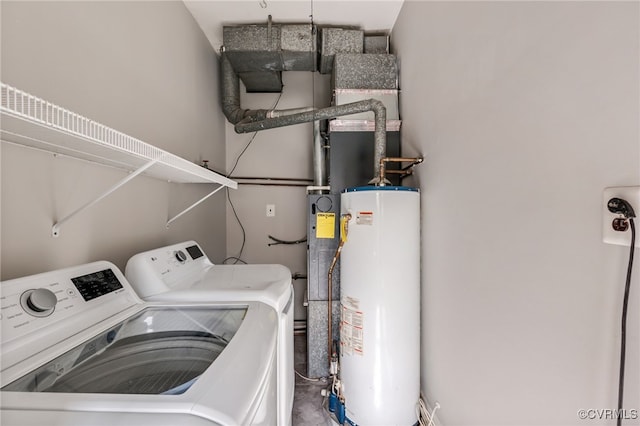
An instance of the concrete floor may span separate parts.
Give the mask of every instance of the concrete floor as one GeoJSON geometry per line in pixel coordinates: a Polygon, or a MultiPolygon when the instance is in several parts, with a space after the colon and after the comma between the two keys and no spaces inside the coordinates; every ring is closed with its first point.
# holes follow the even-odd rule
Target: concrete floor
{"type": "MultiPolygon", "coordinates": [[[[326,381],[318,381],[314,382],[308,381],[296,375],[295,390],[292,419],[293,426],[325,426],[336,425],[331,420],[327,412],[323,408],[324,397],[320,394],[322,389],[326,389],[328,385],[326,381]]],[[[306,376],[307,366],[306,343],[306,335],[294,335],[295,356],[294,361],[296,371],[306,376]]]]}

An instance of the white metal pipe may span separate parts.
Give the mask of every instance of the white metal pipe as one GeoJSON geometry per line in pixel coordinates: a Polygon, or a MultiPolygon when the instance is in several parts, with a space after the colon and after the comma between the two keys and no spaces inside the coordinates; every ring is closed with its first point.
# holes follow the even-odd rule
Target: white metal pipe
{"type": "Polygon", "coordinates": [[[326,162],[323,147],[323,141],[320,129],[320,121],[313,121],[313,164],[314,182],[314,186],[322,186],[326,185],[326,162]]]}
{"type": "Polygon", "coordinates": [[[289,115],[306,112],[313,111],[315,107],[300,107],[296,108],[277,110],[269,110],[266,114],[266,118],[272,118],[283,117],[289,115]]]}

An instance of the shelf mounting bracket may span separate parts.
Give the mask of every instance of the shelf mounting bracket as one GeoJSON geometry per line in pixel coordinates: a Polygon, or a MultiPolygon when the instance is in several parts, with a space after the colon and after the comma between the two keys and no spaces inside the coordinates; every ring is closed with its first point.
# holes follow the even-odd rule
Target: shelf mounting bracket
{"type": "Polygon", "coordinates": [[[227,186],[221,184],[211,192],[202,198],[173,217],[168,220],[166,224],[166,228],[169,228],[170,224],[183,215],[197,206],[216,193],[227,186]]]}
{"type": "Polygon", "coordinates": [[[134,171],[130,173],[124,178],[96,198],[85,204],[63,218],[55,223],[52,228],[52,237],[58,237],[60,232],[60,227],[65,223],[70,220],[78,214],[92,206],[100,201],[139,175],[158,162],[162,157],[155,159],[148,162],[134,171]]]}

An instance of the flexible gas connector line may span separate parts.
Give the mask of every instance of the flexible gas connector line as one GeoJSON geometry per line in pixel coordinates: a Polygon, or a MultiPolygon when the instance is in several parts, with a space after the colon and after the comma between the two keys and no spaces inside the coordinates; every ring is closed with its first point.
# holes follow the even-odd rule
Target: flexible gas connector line
{"type": "Polygon", "coordinates": [[[327,343],[328,357],[329,366],[330,365],[332,356],[332,314],[332,290],[333,272],[341,253],[343,247],[347,239],[348,229],[348,223],[352,217],[348,212],[347,214],[342,215],[340,223],[340,241],[328,272],[328,322],[328,339],[327,343]]]}

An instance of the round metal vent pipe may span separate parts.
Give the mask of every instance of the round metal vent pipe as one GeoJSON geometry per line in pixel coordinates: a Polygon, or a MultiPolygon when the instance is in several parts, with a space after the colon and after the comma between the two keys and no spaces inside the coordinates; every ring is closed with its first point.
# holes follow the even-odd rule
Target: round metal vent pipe
{"type": "Polygon", "coordinates": [[[386,156],[386,109],[381,101],[374,99],[370,99],[361,101],[319,109],[282,116],[281,117],[260,119],[256,116],[247,116],[235,125],[235,131],[238,133],[247,133],[321,120],[325,120],[358,113],[372,111],[375,117],[374,142],[374,178],[368,183],[381,184],[379,168],[380,160],[386,156]]]}

